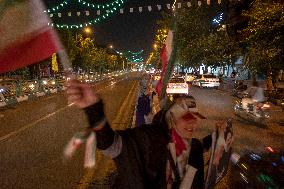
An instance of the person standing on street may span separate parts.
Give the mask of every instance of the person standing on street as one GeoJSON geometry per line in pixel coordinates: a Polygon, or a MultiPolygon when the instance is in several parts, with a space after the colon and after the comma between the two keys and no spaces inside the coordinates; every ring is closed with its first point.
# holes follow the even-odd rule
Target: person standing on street
{"type": "Polygon", "coordinates": [[[134,189],[166,189],[185,188],[200,189],[204,188],[204,167],[203,152],[209,150],[212,141],[211,134],[200,140],[194,138],[194,133],[198,126],[198,118],[190,112],[177,104],[173,104],[167,109],[162,110],[156,114],[151,124],[124,130],[114,131],[106,120],[103,108],[103,102],[95,93],[90,85],[73,80],[69,83],[67,91],[69,101],[74,103],[77,107],[83,109],[87,116],[92,131],[96,133],[97,141],[97,147],[106,155],[110,157],[115,161],[118,172],[113,188],[134,189]]]}

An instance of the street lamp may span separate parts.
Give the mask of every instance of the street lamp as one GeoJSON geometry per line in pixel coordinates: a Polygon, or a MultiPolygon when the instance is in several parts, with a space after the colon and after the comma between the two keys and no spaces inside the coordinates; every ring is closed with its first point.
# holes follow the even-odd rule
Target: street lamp
{"type": "Polygon", "coordinates": [[[157,48],[157,44],[155,44],[153,46],[155,50],[157,48]]]}
{"type": "Polygon", "coordinates": [[[113,45],[109,45],[109,48],[112,49],[113,49],[113,45]]]}
{"type": "Polygon", "coordinates": [[[87,26],[84,30],[85,33],[88,34],[92,33],[92,29],[88,27],[87,26]]]}

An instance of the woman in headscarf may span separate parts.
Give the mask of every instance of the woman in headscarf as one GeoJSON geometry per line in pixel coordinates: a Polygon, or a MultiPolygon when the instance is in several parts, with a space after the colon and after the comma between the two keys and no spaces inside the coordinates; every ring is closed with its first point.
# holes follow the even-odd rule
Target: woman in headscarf
{"type": "Polygon", "coordinates": [[[118,174],[113,188],[134,189],[162,189],[187,188],[200,189],[204,188],[204,169],[203,152],[208,150],[211,145],[211,137],[210,135],[200,140],[193,138],[195,130],[197,127],[197,117],[186,109],[177,104],[172,105],[166,110],[162,110],[155,115],[152,124],[125,130],[118,131],[114,131],[107,122],[103,110],[103,104],[102,100],[98,98],[89,85],[81,83],[75,81],[71,81],[67,91],[69,101],[73,102],[78,107],[83,109],[86,113],[92,131],[96,132],[97,142],[97,147],[106,155],[112,158],[116,163],[118,174]]]}

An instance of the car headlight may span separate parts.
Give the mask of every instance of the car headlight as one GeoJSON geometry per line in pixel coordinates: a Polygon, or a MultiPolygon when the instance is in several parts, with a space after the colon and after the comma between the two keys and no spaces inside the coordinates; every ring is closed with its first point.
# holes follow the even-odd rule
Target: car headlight
{"type": "Polygon", "coordinates": [[[33,90],[35,86],[34,84],[30,84],[29,87],[29,88],[33,90]]]}

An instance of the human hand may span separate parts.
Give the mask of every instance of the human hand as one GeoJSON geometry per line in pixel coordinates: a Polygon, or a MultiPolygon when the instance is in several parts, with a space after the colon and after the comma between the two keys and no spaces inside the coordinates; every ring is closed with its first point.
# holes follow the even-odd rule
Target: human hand
{"type": "Polygon", "coordinates": [[[224,131],[227,126],[227,122],[224,120],[220,120],[216,122],[215,126],[219,129],[224,132],[224,131]]]}
{"type": "Polygon", "coordinates": [[[79,82],[78,80],[73,79],[67,82],[67,89],[68,101],[69,103],[73,103],[79,108],[85,108],[99,101],[99,98],[95,93],[91,85],[89,84],[79,82]]]}

